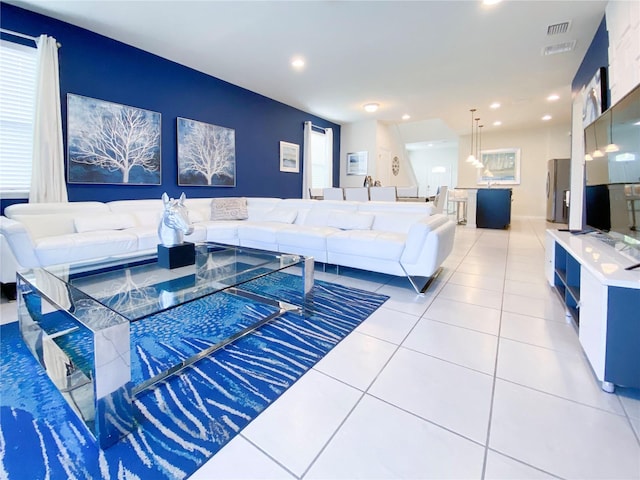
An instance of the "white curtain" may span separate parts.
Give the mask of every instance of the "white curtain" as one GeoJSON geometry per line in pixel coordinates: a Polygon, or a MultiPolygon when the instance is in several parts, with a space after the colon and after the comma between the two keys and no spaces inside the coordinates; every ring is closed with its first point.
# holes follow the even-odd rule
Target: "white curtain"
{"type": "Polygon", "coordinates": [[[333,133],[331,128],[325,128],[325,158],[327,162],[328,186],[333,186],[333,133]]]}
{"type": "Polygon", "coordinates": [[[312,164],[311,145],[312,125],[310,121],[304,122],[303,154],[303,162],[302,169],[303,173],[302,186],[302,198],[310,198],[310,193],[309,189],[312,184],[312,164]]]}
{"type": "Polygon", "coordinates": [[[56,39],[42,34],[36,41],[38,53],[37,78],[36,85],[36,108],[34,122],[33,157],[31,183],[29,202],[68,202],[64,171],[64,160],[62,136],[58,56],[58,47],[56,39]]]}

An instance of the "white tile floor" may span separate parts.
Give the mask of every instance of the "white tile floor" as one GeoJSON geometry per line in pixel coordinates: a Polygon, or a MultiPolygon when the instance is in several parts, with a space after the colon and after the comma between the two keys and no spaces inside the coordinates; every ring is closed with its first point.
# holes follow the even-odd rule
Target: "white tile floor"
{"type": "MultiPolygon", "coordinates": [[[[503,479],[571,478],[640,479],[640,390],[619,389],[613,395],[602,392],[583,354],[573,326],[567,323],[560,301],[543,278],[545,221],[515,218],[509,231],[457,228],[454,252],[446,262],[444,272],[424,296],[414,295],[407,282],[382,275],[350,272],[340,275],[317,271],[317,278],[388,294],[389,300],[197,472],[191,479],[352,479],[357,478],[424,479],[428,478],[503,479]]],[[[2,322],[15,320],[15,304],[2,303],[2,322]]]]}

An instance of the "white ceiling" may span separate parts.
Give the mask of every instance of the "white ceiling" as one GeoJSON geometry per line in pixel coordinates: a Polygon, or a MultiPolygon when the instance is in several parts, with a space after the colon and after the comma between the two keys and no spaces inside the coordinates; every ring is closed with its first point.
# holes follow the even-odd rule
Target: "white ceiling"
{"type": "Polygon", "coordinates": [[[517,129],[543,126],[540,118],[547,113],[555,117],[550,122],[570,128],[570,84],[603,17],[607,1],[506,1],[489,8],[477,1],[202,1],[10,0],[11,3],[88,29],[190,67],[340,124],[372,119],[402,124],[401,115],[410,114],[412,123],[439,119],[456,134],[470,133],[470,108],[476,107],[487,134],[496,128],[517,129]],[[573,40],[577,40],[574,51],[545,57],[541,51],[548,46],[573,40]],[[568,33],[547,36],[547,26],[571,21],[568,33]],[[289,63],[296,54],[306,58],[305,68],[294,72],[289,63]],[[372,114],[362,111],[363,103],[380,102],[380,109],[372,114]],[[562,96],[555,104],[545,100],[552,92],[562,96]],[[496,112],[487,107],[495,100],[503,104],[496,112]],[[503,120],[503,127],[492,127],[493,120],[503,120]]]}

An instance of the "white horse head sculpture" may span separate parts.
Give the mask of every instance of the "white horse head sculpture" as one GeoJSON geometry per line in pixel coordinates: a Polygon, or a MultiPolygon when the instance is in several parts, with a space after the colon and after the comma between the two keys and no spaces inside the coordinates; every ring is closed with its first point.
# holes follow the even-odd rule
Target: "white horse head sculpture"
{"type": "Polygon", "coordinates": [[[183,192],[178,200],[170,199],[165,192],[162,196],[164,211],[158,229],[158,234],[162,245],[169,247],[183,243],[184,238],[184,234],[189,234],[193,232],[193,227],[190,222],[187,209],[184,204],[185,196],[183,192]]]}

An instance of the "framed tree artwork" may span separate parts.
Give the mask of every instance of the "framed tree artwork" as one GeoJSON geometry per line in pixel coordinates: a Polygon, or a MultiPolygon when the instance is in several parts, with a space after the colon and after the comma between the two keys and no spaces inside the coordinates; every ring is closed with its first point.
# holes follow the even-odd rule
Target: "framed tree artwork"
{"type": "Polygon", "coordinates": [[[159,113],[68,93],[67,100],[67,153],[68,163],[67,174],[69,183],[146,185],[161,185],[161,117],[159,113]]]}
{"type": "Polygon", "coordinates": [[[228,128],[179,117],[177,121],[178,151],[178,184],[182,186],[210,186],[235,187],[236,180],[235,130],[228,128]]]}

